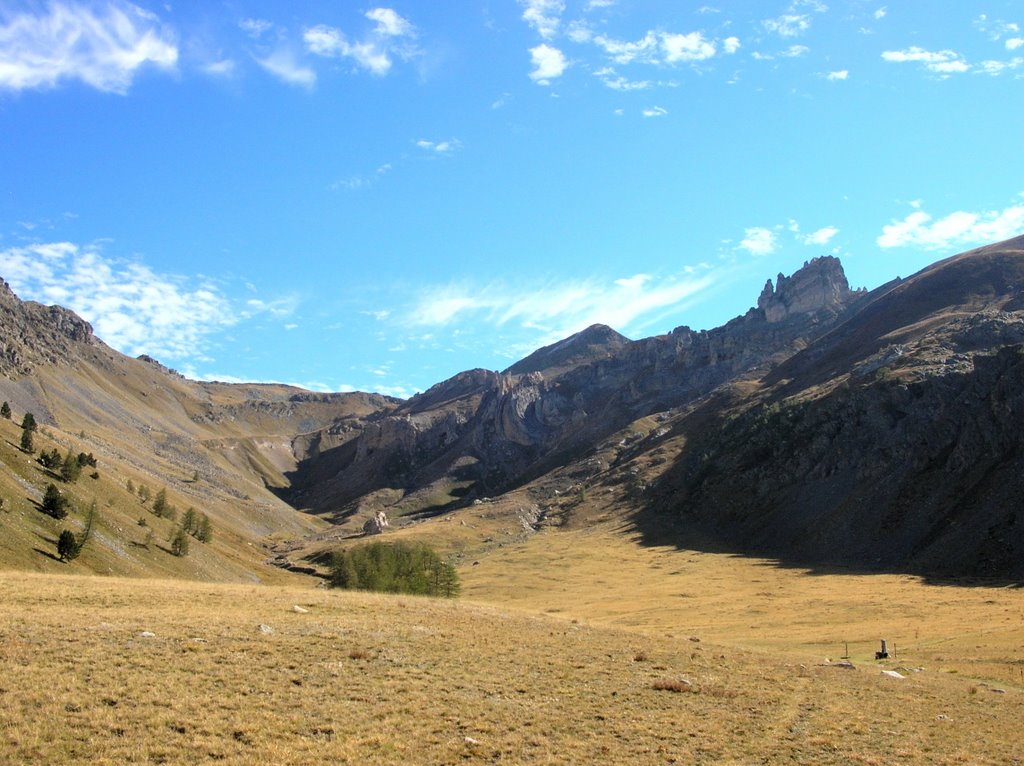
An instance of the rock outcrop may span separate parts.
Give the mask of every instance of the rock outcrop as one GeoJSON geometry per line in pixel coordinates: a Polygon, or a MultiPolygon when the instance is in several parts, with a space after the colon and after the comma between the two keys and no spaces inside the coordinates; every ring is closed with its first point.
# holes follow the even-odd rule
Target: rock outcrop
{"type": "Polygon", "coordinates": [[[73,312],[60,306],[45,306],[36,302],[21,301],[13,292],[7,282],[0,279],[0,327],[4,327],[4,334],[0,341],[0,373],[10,376],[28,374],[38,364],[65,365],[75,357],[73,346],[88,346],[101,344],[94,336],[91,325],[73,312]]]}
{"type": "Polygon", "coordinates": [[[779,273],[774,287],[769,279],[757,301],[757,308],[763,312],[766,320],[770,323],[782,322],[791,317],[825,311],[840,312],[855,298],[865,294],[865,290],[851,291],[843,269],[838,259],[832,256],[822,256],[809,261],[789,278],[779,273]]]}

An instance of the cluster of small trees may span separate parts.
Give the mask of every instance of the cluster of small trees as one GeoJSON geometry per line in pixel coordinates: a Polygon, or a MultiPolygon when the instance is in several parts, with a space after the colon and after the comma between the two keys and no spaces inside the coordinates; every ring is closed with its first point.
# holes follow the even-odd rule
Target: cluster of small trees
{"type": "MultiPolygon", "coordinates": [[[[190,537],[209,544],[213,536],[212,524],[208,516],[190,507],[186,510],[177,526],[172,526],[168,539],[173,555],[184,556],[188,554],[190,537]]],[[[97,461],[92,453],[74,453],[70,448],[64,456],[54,447],[48,452],[44,450],[37,459],[43,467],[56,472],[65,483],[77,482],[85,466],[97,467],[97,461]]],[[[65,528],[58,537],[57,550],[61,561],[70,561],[77,557],[90,536],[96,512],[96,501],[93,500],[88,512],[84,534],[78,536],[65,528]]],[[[144,506],[152,497],[151,513],[174,523],[178,517],[177,509],[168,502],[166,488],[161,488],[154,497],[146,485],[135,486],[129,478],[126,489],[132,494],[136,494],[144,506]]],[[[67,518],[71,503],[54,483],[49,483],[40,506],[43,512],[58,520],[67,518]]],[[[39,430],[33,413],[26,412],[22,421],[21,449],[28,454],[35,453],[34,434],[39,430]]],[[[12,412],[9,403],[5,401],[0,406],[0,417],[11,420],[12,412]]],[[[198,481],[198,471],[193,475],[193,482],[198,481]]],[[[93,471],[92,478],[98,478],[99,474],[93,471]]],[[[145,526],[144,519],[140,519],[140,525],[145,526]]],[[[0,509],[4,505],[0,499],[0,509]]],[[[152,534],[147,539],[147,547],[152,534]]]]}
{"type": "MultiPolygon", "coordinates": [[[[203,543],[210,543],[213,535],[212,523],[207,515],[189,507],[182,516],[178,525],[171,528],[168,538],[172,553],[177,556],[186,556],[189,551],[189,538],[192,537],[203,543]]],[[[159,518],[165,518],[172,522],[178,520],[178,510],[168,501],[166,488],[162,488],[154,496],[150,511],[159,518]]],[[[150,498],[150,490],[144,485],[140,485],[136,491],[140,500],[144,505],[150,498]]],[[[130,493],[135,491],[134,486],[129,478],[127,486],[130,493]]]]}
{"type": "Polygon", "coordinates": [[[169,539],[172,553],[177,556],[184,556],[188,554],[189,550],[190,537],[194,537],[202,543],[209,543],[212,539],[212,525],[207,515],[196,511],[191,507],[183,514],[180,525],[172,529],[169,539]]]}
{"type": "Polygon", "coordinates": [[[460,587],[457,573],[451,564],[442,560],[434,550],[424,544],[390,543],[377,542],[337,552],[333,555],[329,583],[332,587],[387,592],[453,597],[457,595],[460,587]]]}
{"type": "MultiPolygon", "coordinates": [[[[62,480],[66,482],[76,482],[80,477],[83,468],[87,466],[97,467],[97,459],[90,453],[79,452],[76,456],[70,448],[63,458],[57,449],[53,448],[50,452],[43,451],[37,461],[46,468],[59,472],[62,480]]],[[[94,472],[92,478],[98,478],[98,473],[94,472]]]]}

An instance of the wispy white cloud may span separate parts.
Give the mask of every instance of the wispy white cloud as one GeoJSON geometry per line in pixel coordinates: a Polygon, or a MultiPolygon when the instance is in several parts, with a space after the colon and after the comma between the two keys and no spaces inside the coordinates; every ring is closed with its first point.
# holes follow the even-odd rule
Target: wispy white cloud
{"type": "Polygon", "coordinates": [[[462,148],[462,144],[460,140],[456,138],[440,141],[434,141],[422,139],[416,141],[415,145],[419,148],[435,154],[449,154],[462,148]]]}
{"type": "Polygon", "coordinates": [[[887,15],[887,6],[882,6],[874,11],[873,15],[876,20],[880,20],[887,15]]]}
{"type": "Polygon", "coordinates": [[[1007,71],[1019,69],[1024,65],[1024,57],[1015,57],[1007,61],[994,60],[988,60],[980,62],[975,66],[974,71],[980,74],[987,74],[993,76],[997,76],[1002,74],[1007,71]]]}
{"type": "Polygon", "coordinates": [[[826,79],[830,81],[844,81],[848,79],[849,75],[849,71],[844,69],[845,70],[832,71],[827,73],[826,79]]]}
{"type": "Polygon", "coordinates": [[[102,10],[76,2],[51,2],[37,12],[6,13],[6,22],[0,29],[0,88],[18,90],[55,87],[64,80],[78,80],[101,91],[122,94],[127,92],[139,70],[145,67],[155,67],[166,71],[175,69],[178,59],[178,49],[173,31],[160,22],[157,16],[135,5],[117,0],[110,0],[102,10]]]}
{"type": "Polygon", "coordinates": [[[503,283],[433,286],[423,291],[403,321],[413,327],[449,327],[465,322],[526,331],[527,345],[551,343],[595,323],[604,323],[623,331],[642,325],[652,317],[696,298],[714,283],[714,275],[706,270],[701,273],[684,274],[660,279],[645,273],[603,282],[595,279],[581,281],[511,286],[503,283]]]}
{"type": "Polygon", "coordinates": [[[413,24],[390,8],[376,8],[364,13],[365,18],[376,23],[362,40],[353,41],[340,29],[323,24],[305,29],[303,37],[307,50],[315,55],[331,58],[348,58],[355,62],[356,66],[378,76],[384,76],[391,70],[395,58],[409,60],[420,53],[413,42],[418,34],[413,24]]]}
{"type": "Polygon", "coordinates": [[[787,58],[796,58],[801,57],[808,53],[810,50],[808,46],[797,44],[789,46],[780,53],[781,56],[787,58]]]}
{"type": "Polygon", "coordinates": [[[757,256],[767,255],[775,252],[777,245],[777,241],[775,233],[770,229],[763,227],[751,227],[745,229],[745,237],[739,244],[740,248],[746,250],[751,254],[757,256]]]}
{"type": "Polygon", "coordinates": [[[209,62],[201,66],[202,71],[210,76],[229,78],[234,75],[237,67],[235,61],[231,59],[222,59],[209,62]]]}
{"type": "Polygon", "coordinates": [[[646,118],[650,118],[666,116],[668,114],[668,110],[660,106],[654,106],[643,110],[642,111],[642,115],[646,118]]]}
{"type": "Polygon", "coordinates": [[[522,17],[529,25],[535,29],[542,39],[549,40],[554,39],[560,25],[561,17],[565,10],[565,4],[560,0],[519,0],[519,4],[523,9],[522,17]]]}
{"type": "Polygon", "coordinates": [[[561,76],[570,65],[568,60],[561,50],[543,43],[529,50],[534,69],[529,73],[529,77],[540,85],[550,85],[551,80],[561,76]]]}
{"type": "Polygon", "coordinates": [[[653,84],[651,80],[632,80],[620,75],[613,69],[609,67],[605,67],[594,72],[595,76],[599,77],[606,86],[614,90],[624,91],[641,90],[645,90],[651,88],[653,84]]]}
{"type": "Polygon", "coordinates": [[[35,244],[0,251],[0,271],[21,298],[62,305],[73,310],[92,324],[98,336],[115,348],[129,355],[146,353],[162,359],[187,360],[203,355],[209,336],[235,324],[247,316],[271,309],[267,305],[252,305],[238,310],[213,282],[189,280],[172,275],[157,273],[141,263],[122,262],[106,257],[96,246],[81,246],[67,241],[35,244]]]}
{"type": "MultiPolygon", "coordinates": [[[[931,51],[915,46],[906,49],[882,52],[882,58],[886,61],[896,63],[917,63],[944,79],[954,74],[971,72],[975,74],[986,74],[995,76],[1024,67],[1024,58],[1018,56],[1008,60],[985,60],[975,64],[969,63],[964,56],[952,50],[931,51]]],[[[1008,39],[1006,47],[1010,48],[1008,39]]],[[[1024,44],[1023,38],[1020,44],[1024,44]]]]}
{"type": "Polygon", "coordinates": [[[1009,22],[999,19],[991,19],[985,14],[981,14],[974,21],[974,26],[989,37],[992,41],[998,41],[1008,36],[1017,35],[1021,30],[1020,24],[1013,22],[1009,22]]]}
{"type": "Polygon", "coordinates": [[[239,22],[239,28],[247,34],[251,39],[256,40],[261,39],[263,35],[274,27],[273,23],[268,20],[256,18],[245,18],[239,22]]]}
{"type": "Polygon", "coordinates": [[[965,211],[956,211],[936,220],[916,204],[915,210],[903,219],[885,225],[876,242],[882,248],[909,247],[927,250],[942,250],[986,244],[1001,241],[1024,233],[1024,204],[1017,203],[1000,210],[975,212],[965,211]]]}
{"type": "Polygon", "coordinates": [[[723,52],[730,55],[735,53],[740,49],[741,45],[739,38],[734,36],[726,37],[722,42],[723,48],[723,52]]]}
{"type": "Polygon", "coordinates": [[[944,75],[966,72],[970,68],[962,55],[952,50],[930,51],[917,46],[912,46],[905,49],[884,51],[881,55],[883,60],[893,63],[919,63],[931,72],[944,75]]]}
{"type": "Polygon", "coordinates": [[[707,38],[700,32],[694,32],[683,34],[650,30],[641,38],[634,41],[625,41],[602,35],[594,35],[588,40],[596,45],[614,62],[621,65],[636,63],[653,64],[665,64],[690,63],[704,61],[716,56],[716,45],[714,41],[707,38]]]}
{"type": "Polygon", "coordinates": [[[806,14],[802,14],[788,13],[772,19],[763,20],[762,24],[767,31],[777,34],[782,37],[795,37],[803,34],[811,27],[811,17],[806,14]]]}
{"type": "Polygon", "coordinates": [[[826,226],[815,231],[804,235],[799,235],[798,238],[801,242],[807,245],[823,246],[829,243],[840,230],[834,226],[826,226]]]}
{"type": "Polygon", "coordinates": [[[287,84],[310,89],[315,85],[317,77],[314,70],[299,63],[293,51],[286,47],[280,48],[264,58],[256,58],[257,63],[266,71],[287,84]]]}
{"type": "Polygon", "coordinates": [[[1009,38],[1005,40],[1005,48],[1008,50],[1015,50],[1023,46],[1024,46],[1024,38],[1018,37],[1013,38],[1009,38]]]}
{"type": "Polygon", "coordinates": [[[392,164],[386,163],[377,168],[373,173],[362,175],[358,174],[340,179],[331,184],[329,188],[333,191],[343,190],[354,191],[371,186],[392,170],[392,164]]]}

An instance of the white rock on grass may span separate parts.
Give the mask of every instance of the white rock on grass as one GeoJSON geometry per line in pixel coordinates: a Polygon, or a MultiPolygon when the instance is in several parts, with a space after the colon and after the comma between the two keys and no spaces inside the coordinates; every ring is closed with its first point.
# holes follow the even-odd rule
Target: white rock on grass
{"type": "Polygon", "coordinates": [[[259,632],[266,634],[274,634],[274,629],[270,626],[266,624],[260,624],[258,627],[259,632]]]}
{"type": "Polygon", "coordinates": [[[298,605],[293,605],[292,611],[299,614],[306,614],[310,611],[298,605]]]}
{"type": "Polygon", "coordinates": [[[906,677],[896,671],[892,670],[882,670],[880,674],[890,677],[898,679],[903,679],[906,677]]]}

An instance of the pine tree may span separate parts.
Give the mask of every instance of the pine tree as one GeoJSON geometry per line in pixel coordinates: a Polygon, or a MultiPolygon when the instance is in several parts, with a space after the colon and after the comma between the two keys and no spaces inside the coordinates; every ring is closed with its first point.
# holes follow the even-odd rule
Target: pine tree
{"type": "Polygon", "coordinates": [[[60,534],[57,544],[57,549],[58,555],[61,561],[70,561],[77,557],[78,553],[78,545],[74,534],[69,530],[65,529],[60,534]]]}
{"type": "Polygon", "coordinates": [[[77,540],[76,557],[91,537],[91,532],[97,513],[97,503],[94,497],[91,503],[87,513],[85,530],[77,540]]]}
{"type": "Polygon", "coordinates": [[[0,407],[0,417],[10,420],[12,417],[12,412],[10,407],[7,401],[4,401],[0,407]]]}
{"type": "Polygon", "coordinates": [[[127,491],[131,494],[135,495],[135,486],[132,480],[129,478],[126,485],[127,491]]]}
{"type": "Polygon", "coordinates": [[[21,425],[22,429],[34,432],[37,430],[37,425],[34,416],[31,412],[27,412],[24,416],[21,425]]]}
{"type": "Polygon", "coordinates": [[[195,535],[198,528],[198,517],[193,507],[189,507],[185,512],[182,518],[181,525],[184,530],[189,534],[195,535]]]}
{"type": "Polygon", "coordinates": [[[208,516],[204,513],[201,513],[199,519],[197,529],[194,536],[202,543],[208,543],[212,541],[212,525],[208,516]]]}
{"type": "Polygon", "coordinates": [[[161,488],[156,495],[152,507],[152,511],[156,516],[160,517],[164,516],[168,508],[166,488],[161,488]]]}
{"type": "Polygon", "coordinates": [[[31,454],[34,452],[34,442],[32,430],[27,428],[23,430],[20,444],[20,448],[26,453],[31,454]]]}
{"type": "Polygon", "coordinates": [[[186,556],[189,551],[189,535],[179,526],[175,532],[174,532],[170,541],[171,547],[171,551],[175,556],[182,557],[186,556]]]}
{"type": "Polygon", "coordinates": [[[76,455],[74,455],[70,449],[63,461],[61,472],[61,478],[66,482],[76,482],[80,476],[81,472],[81,467],[76,455]]]}
{"type": "Polygon", "coordinates": [[[61,493],[55,484],[49,483],[46,489],[41,507],[44,512],[56,519],[62,519],[66,517],[68,513],[68,500],[61,493]]]}

